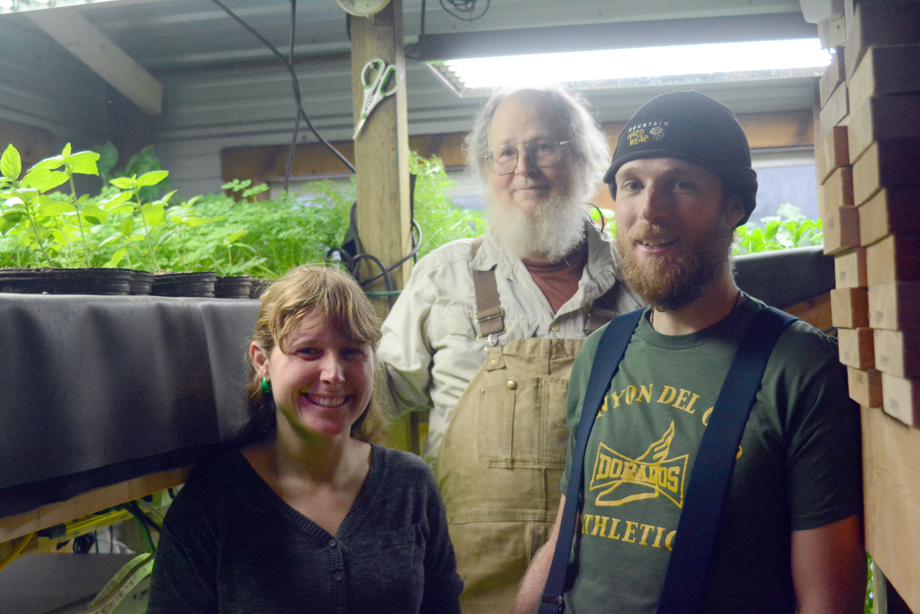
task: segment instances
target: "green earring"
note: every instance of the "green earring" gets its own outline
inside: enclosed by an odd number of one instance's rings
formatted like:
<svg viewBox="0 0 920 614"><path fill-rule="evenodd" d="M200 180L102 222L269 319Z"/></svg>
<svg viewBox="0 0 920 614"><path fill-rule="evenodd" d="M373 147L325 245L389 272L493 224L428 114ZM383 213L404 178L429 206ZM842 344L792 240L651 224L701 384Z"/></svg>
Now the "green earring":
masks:
<svg viewBox="0 0 920 614"><path fill-rule="evenodd" d="M261 380L261 391L263 394L267 394L271 393L272 389L269 380L264 376Z"/></svg>

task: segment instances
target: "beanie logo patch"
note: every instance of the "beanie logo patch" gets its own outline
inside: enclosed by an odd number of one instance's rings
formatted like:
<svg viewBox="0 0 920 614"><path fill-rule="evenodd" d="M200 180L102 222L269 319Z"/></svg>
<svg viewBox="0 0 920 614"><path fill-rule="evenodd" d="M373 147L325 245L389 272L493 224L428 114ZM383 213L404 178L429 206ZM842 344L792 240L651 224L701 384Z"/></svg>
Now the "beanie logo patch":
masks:
<svg viewBox="0 0 920 614"><path fill-rule="evenodd" d="M645 121L629 127L627 133L627 138L629 146L633 146L649 142L649 140L656 141L660 141L665 135L665 128L669 125L669 121Z"/></svg>
<svg viewBox="0 0 920 614"><path fill-rule="evenodd" d="M643 143L647 142L649 139L649 135L646 134L644 127L636 130L632 131L628 134L628 141L630 146L632 146Z"/></svg>

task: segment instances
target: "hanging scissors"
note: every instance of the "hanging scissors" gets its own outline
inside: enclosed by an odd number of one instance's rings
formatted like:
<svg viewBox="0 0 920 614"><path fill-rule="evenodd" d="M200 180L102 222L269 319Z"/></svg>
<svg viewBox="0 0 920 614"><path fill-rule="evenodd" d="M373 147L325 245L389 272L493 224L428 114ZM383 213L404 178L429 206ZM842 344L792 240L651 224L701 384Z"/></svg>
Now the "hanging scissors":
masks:
<svg viewBox="0 0 920 614"><path fill-rule="evenodd" d="M382 59L373 59L366 63L362 71L363 101L361 112L352 138L356 139L371 112L381 101L395 93L399 83L400 76L397 67L389 65Z"/></svg>

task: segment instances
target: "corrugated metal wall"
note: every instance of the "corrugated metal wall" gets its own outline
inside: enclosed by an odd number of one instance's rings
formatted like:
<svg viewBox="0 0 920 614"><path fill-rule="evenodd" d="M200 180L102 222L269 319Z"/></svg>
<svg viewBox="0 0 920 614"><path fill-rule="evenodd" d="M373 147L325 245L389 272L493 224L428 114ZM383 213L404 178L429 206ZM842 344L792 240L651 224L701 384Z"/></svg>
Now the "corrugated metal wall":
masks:
<svg viewBox="0 0 920 614"><path fill-rule="evenodd" d="M289 143L295 112L289 74L258 41L207 0L159 0L146 2L89 4L80 11L99 29L149 71L164 85L163 115L155 121L155 145L165 167L170 170L172 185L185 196L220 190L220 150L227 147ZM104 142L107 129L105 106L107 85L19 14L0 16L0 118L49 129L62 139ZM428 33L541 25L663 17L702 16L784 12L798 10L797 0L664 0L641 2L622 0L493 0L487 19L469 23L450 18L435 1L428 0L426 23ZM353 130L351 76L344 13L330 0L312 0L299 2L296 57L315 56L296 66L306 112L327 140L348 140ZM408 114L410 135L466 131L482 99L457 99L422 65L407 59ZM810 83L796 82L762 82L745 87L713 85L699 88L743 113L810 109ZM285 0L227 0L228 5L283 52L287 54L290 3ZM602 121L625 121L637 107L666 88L638 88L627 91L596 91L586 93ZM418 35L421 0L404 0L406 42ZM315 140L302 125L301 141Z"/></svg>

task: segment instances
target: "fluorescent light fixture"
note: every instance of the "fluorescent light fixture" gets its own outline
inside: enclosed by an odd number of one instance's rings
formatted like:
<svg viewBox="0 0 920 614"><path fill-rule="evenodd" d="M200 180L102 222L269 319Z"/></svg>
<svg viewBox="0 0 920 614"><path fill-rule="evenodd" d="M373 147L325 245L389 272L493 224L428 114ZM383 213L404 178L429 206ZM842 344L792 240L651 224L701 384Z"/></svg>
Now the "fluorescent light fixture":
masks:
<svg viewBox="0 0 920 614"><path fill-rule="evenodd" d="M462 97L488 95L497 88L518 85L548 83L565 83L576 89L590 89L754 80L821 76L830 61L830 52L821 48L820 40L816 38L684 45L678 46L584 51L433 61L427 63L447 85Z"/></svg>
<svg viewBox="0 0 920 614"><path fill-rule="evenodd" d="M0 14L22 12L33 10L44 9L59 7L90 4L104 2L113 0L0 0Z"/></svg>

